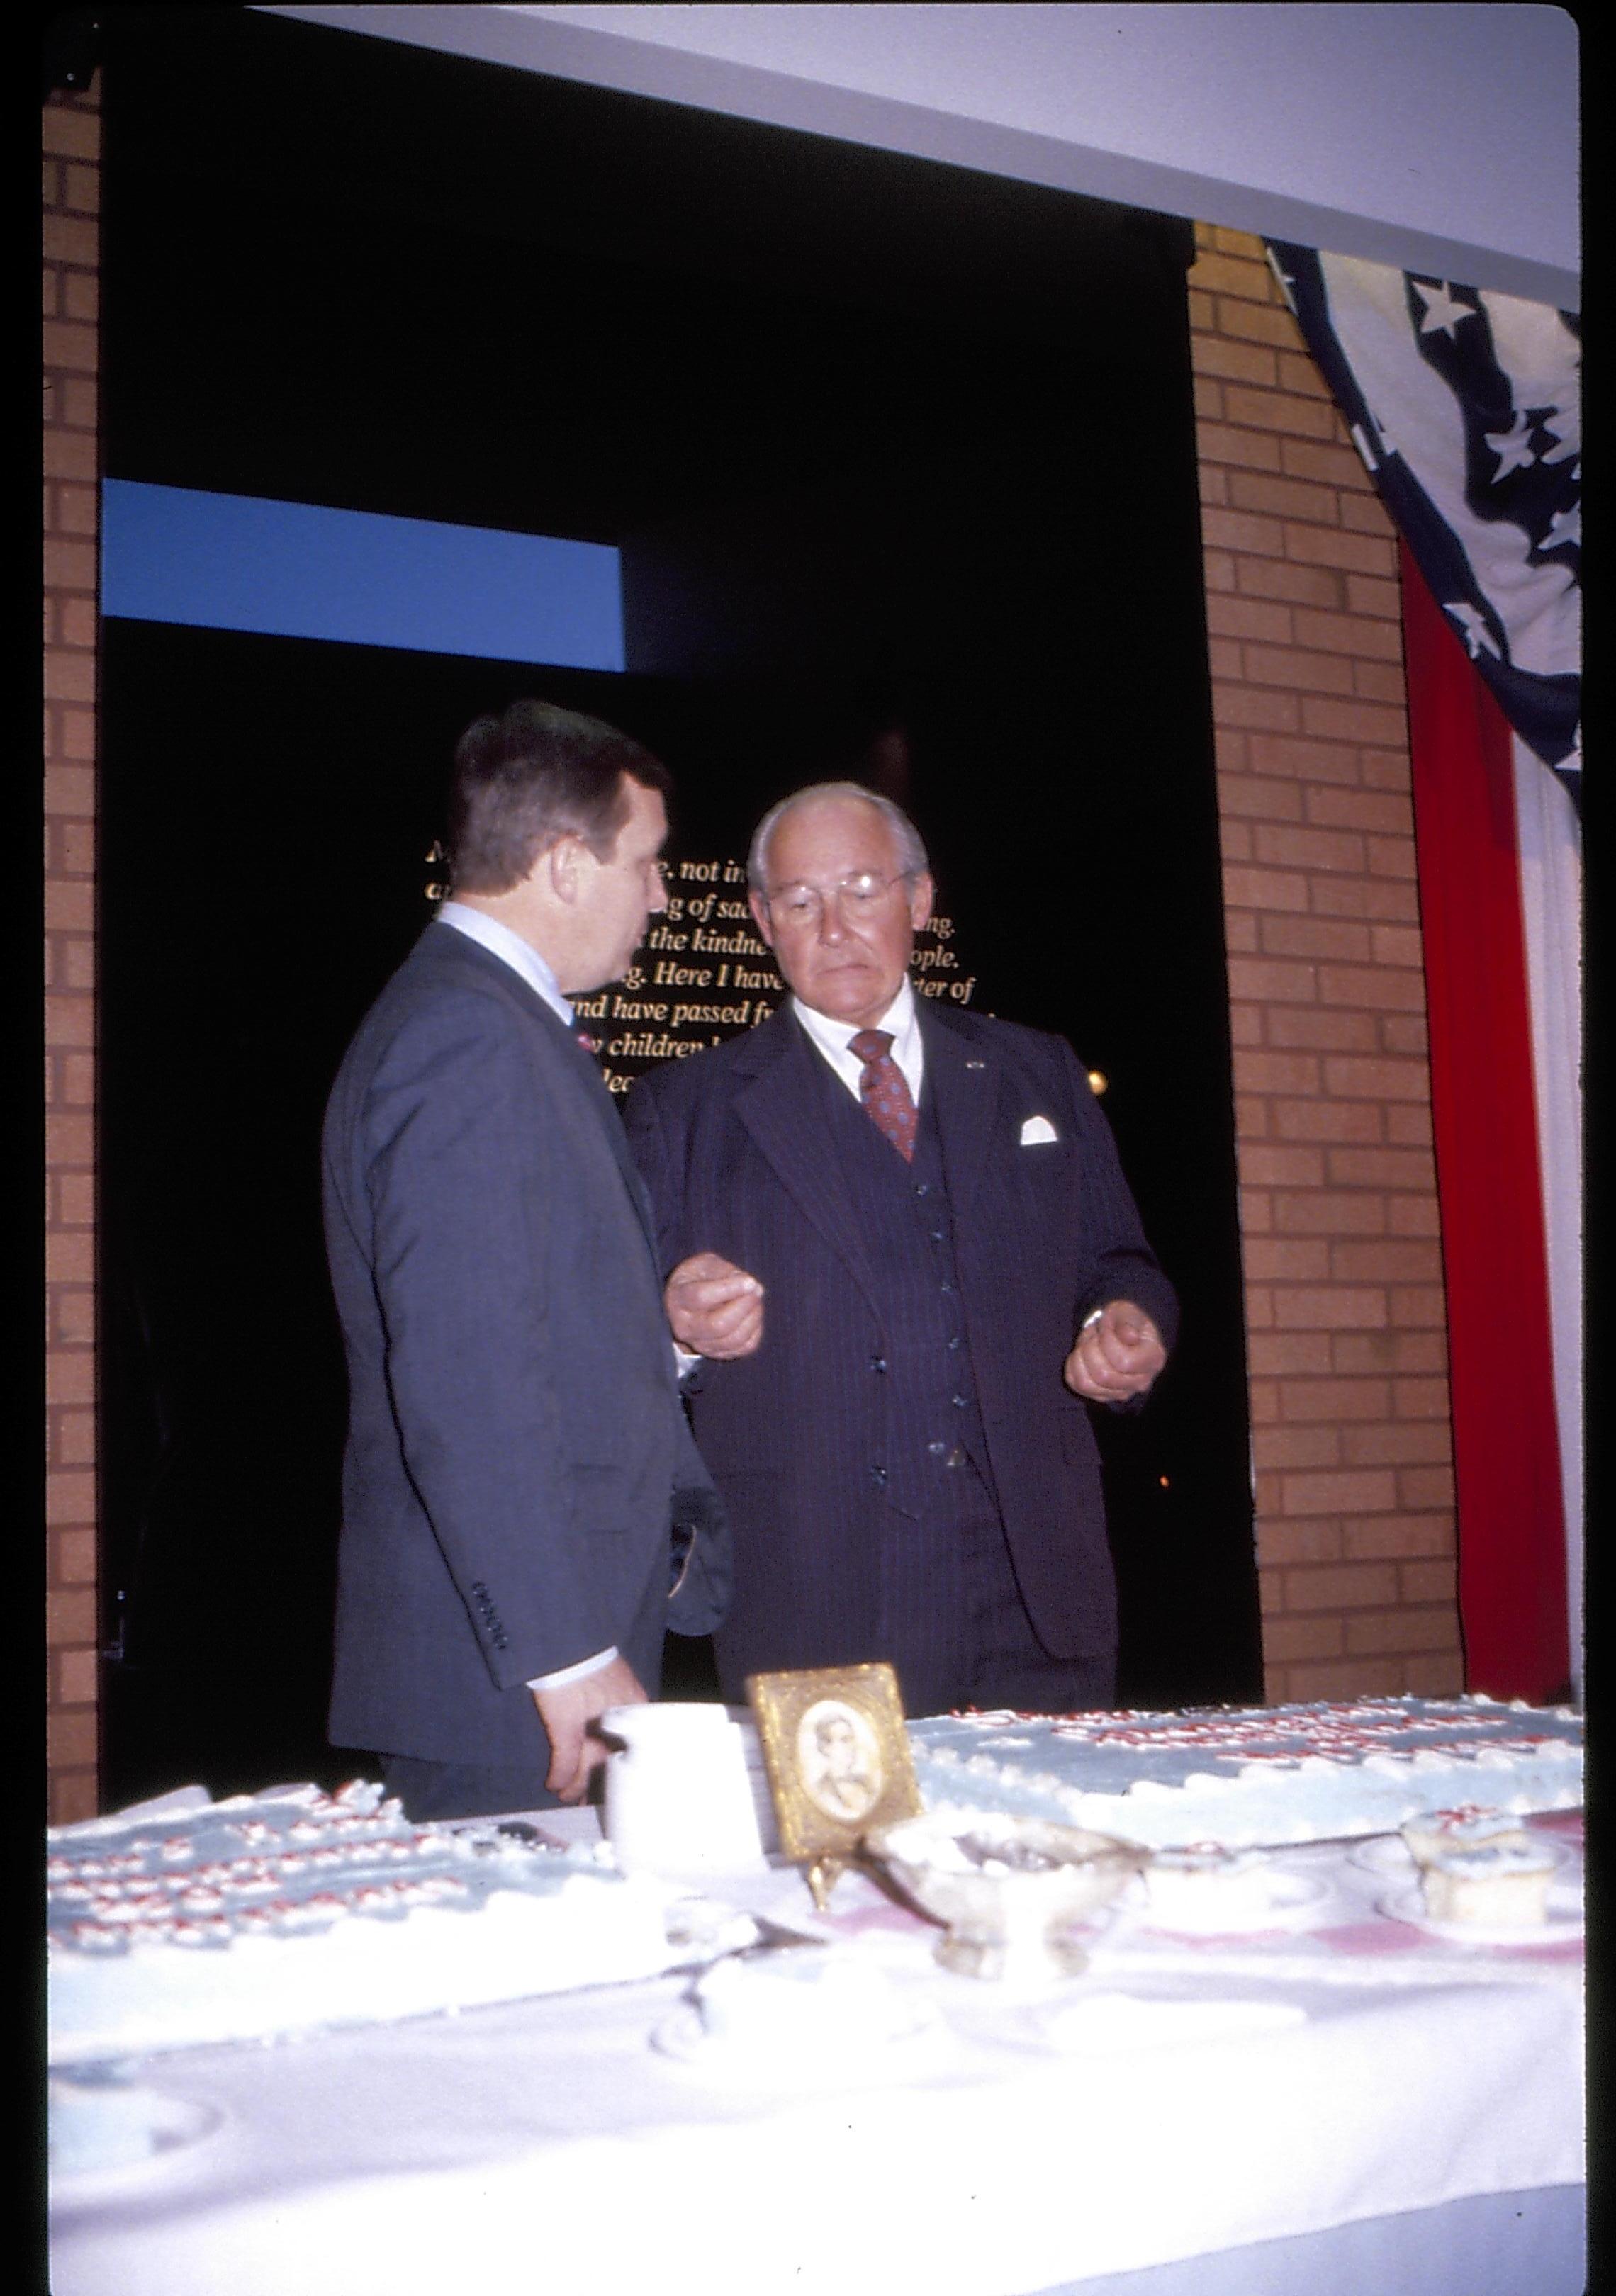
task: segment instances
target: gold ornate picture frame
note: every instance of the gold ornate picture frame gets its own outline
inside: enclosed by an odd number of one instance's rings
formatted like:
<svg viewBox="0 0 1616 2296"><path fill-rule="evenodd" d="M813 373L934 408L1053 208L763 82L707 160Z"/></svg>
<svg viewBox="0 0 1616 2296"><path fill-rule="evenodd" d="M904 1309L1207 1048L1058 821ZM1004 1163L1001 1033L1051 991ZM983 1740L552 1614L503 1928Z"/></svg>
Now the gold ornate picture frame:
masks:
<svg viewBox="0 0 1616 2296"><path fill-rule="evenodd" d="M844 1668L765 1673L748 1677L747 1684L785 1857L809 1866L809 1880L821 1901L837 1871L851 1860L868 1830L920 1814L922 1808L905 1725L898 1680L892 1666L882 1661Z"/></svg>

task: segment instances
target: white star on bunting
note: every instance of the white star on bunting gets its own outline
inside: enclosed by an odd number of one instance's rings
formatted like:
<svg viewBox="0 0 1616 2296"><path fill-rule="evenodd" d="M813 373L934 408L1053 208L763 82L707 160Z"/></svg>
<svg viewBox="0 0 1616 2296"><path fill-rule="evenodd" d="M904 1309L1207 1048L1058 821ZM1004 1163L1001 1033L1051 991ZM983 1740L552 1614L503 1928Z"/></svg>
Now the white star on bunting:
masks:
<svg viewBox="0 0 1616 2296"><path fill-rule="evenodd" d="M1422 336L1440 329L1454 339L1460 320L1478 316L1475 306L1456 301L1453 297L1448 283L1443 282L1440 287L1432 287L1415 278L1412 283L1425 303L1426 308L1419 324Z"/></svg>
<svg viewBox="0 0 1616 2296"><path fill-rule="evenodd" d="M1532 423L1525 413L1517 410L1511 429L1505 432L1483 434L1488 447L1498 458L1498 464L1491 482L1496 485L1514 470L1531 467L1538 459L1530 444Z"/></svg>
<svg viewBox="0 0 1616 2296"><path fill-rule="evenodd" d="M1456 625L1472 660L1484 650L1500 659L1500 650L1481 614L1467 601L1447 603L1443 610Z"/></svg>
<svg viewBox="0 0 1616 2296"><path fill-rule="evenodd" d="M1547 464L1555 465L1580 454L1581 441L1580 409L1574 406L1570 408L1556 406L1543 417L1543 427L1558 443L1544 452L1543 460Z"/></svg>

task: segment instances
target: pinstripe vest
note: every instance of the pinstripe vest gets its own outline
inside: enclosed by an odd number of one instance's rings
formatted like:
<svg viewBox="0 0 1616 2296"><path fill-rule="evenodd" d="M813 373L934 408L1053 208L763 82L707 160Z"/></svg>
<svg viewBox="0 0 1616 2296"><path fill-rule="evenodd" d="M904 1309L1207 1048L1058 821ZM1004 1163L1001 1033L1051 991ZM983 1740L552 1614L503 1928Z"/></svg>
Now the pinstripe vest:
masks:
<svg viewBox="0 0 1616 2296"><path fill-rule="evenodd" d="M935 1119L923 1086L914 1158L907 1165L823 1060L816 1062L832 1152L842 1173L882 1310L882 1372L887 1401L883 1491L891 1508L913 1519L949 1520L981 1511L983 1484L991 1487L958 1285L952 1225Z"/></svg>

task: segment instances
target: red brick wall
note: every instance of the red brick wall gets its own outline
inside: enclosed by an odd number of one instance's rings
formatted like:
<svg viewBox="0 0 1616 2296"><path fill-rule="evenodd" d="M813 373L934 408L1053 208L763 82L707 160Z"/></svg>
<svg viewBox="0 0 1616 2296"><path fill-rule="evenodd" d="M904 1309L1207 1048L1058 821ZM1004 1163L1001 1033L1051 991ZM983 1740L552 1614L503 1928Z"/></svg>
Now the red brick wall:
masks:
<svg viewBox="0 0 1616 2296"><path fill-rule="evenodd" d="M1461 1683L1444 1300L1435 1185L1397 572L1392 530L1254 238L1201 226L1190 288L1227 934L1267 1690L1271 1700L1342 1693L1456 1690Z"/></svg>
<svg viewBox="0 0 1616 2296"><path fill-rule="evenodd" d="M45 728L46 1045L46 1509L50 1813L58 1823L95 1812L97 1769L94 1269L94 905L98 293L100 132L98 92L53 96L43 110Z"/></svg>

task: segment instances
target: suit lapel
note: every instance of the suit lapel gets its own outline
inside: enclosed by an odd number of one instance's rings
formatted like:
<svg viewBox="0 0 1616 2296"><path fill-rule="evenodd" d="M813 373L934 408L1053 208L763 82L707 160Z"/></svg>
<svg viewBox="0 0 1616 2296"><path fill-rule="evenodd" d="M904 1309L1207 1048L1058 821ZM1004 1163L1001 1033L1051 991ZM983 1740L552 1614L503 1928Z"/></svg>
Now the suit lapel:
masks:
<svg viewBox="0 0 1616 2296"><path fill-rule="evenodd" d="M961 1037L921 1001L919 1011L924 1056L923 1099L930 1094L935 1113L950 1206L957 1211L967 1206L982 1181L992 1141L994 1120L1003 1083L1003 1071L988 1041Z"/></svg>
<svg viewBox="0 0 1616 2296"><path fill-rule="evenodd" d="M783 1007L752 1039L757 1056L753 1073L735 1096L734 1112L805 1218L843 1261L878 1315L881 1311L874 1282L841 1166L827 1152L820 1097L822 1081L813 1066L820 1058L788 1007Z"/></svg>
<svg viewBox="0 0 1616 2296"><path fill-rule="evenodd" d="M583 1049L558 1015L535 999L557 1043L557 1054L587 1098L619 1170L655 1265L657 1250L652 1216L644 1185L632 1158L622 1118L594 1057Z"/></svg>
<svg viewBox="0 0 1616 2296"><path fill-rule="evenodd" d="M657 1246L649 1200L629 1150L622 1120L599 1069L562 1019L513 967L480 944L446 926L433 926L424 939L431 955L439 956L439 945L431 935L441 932L454 946L441 953L447 957L464 957L482 971L538 1029L561 1081L587 1104L618 1168L655 1267L657 1263Z"/></svg>

